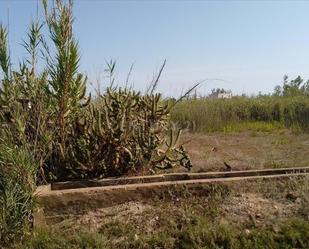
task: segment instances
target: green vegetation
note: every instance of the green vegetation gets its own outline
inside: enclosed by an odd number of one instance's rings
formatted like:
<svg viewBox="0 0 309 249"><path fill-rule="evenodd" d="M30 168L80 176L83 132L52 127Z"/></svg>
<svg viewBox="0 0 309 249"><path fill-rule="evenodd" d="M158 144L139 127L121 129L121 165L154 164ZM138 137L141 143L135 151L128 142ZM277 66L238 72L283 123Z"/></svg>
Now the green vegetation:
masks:
<svg viewBox="0 0 309 249"><path fill-rule="evenodd" d="M78 43L74 37L73 26L72 1L57 0L51 9L44 0L45 24L35 21L31 25L23 45L28 55L16 68L12 65L9 53L8 35L5 27L0 24L0 66L1 72L0 109L0 247L9 246L13 241L16 248L151 248L195 248L206 247L241 248L264 247L266 239L272 249L282 245L288 247L308 247L308 221L292 220L280 223L278 232L268 228L264 230L254 227L249 235L234 227L219 223L208 218L209 213L189 214L190 220L177 219L177 217L165 216L166 221L151 235L137 235L138 231L132 228L133 224L111 224L94 233L84 232L78 233L73 231L70 238L62 232L51 230L36 230L31 234L27 234L33 222L32 215L35 204L34 192L37 184L55 181L99 177L120 176L129 174L148 173L158 169L168 169L175 166L182 166L188 169L193 167L183 146L177 144L181 130L171 124L170 119L186 127L186 122L193 122L191 129L195 131L222 131L226 132L241 131L248 128L257 131L271 131L287 127L296 132L309 131L309 114L308 83L303 84L301 77L290 82L285 81L283 88L276 88L275 96L251 98L234 98L230 100L183 99L194 87L176 101L164 101L160 94L154 93L165 62L145 94L126 88L115 87L113 75L115 63L108 63L110 86L93 101L87 93L87 77L79 71L80 56ZM113 238L126 233L126 239L114 245ZM44 25L49 30L47 34L42 33ZM216 207L206 207L216 213ZM43 52L43 59L38 56L39 52ZM304 204L302 213L306 214L306 209Z"/></svg>
<svg viewBox="0 0 309 249"><path fill-rule="evenodd" d="M194 217L197 219L192 220L191 224L178 224L173 218L170 223L174 222L177 224L170 224L159 228L155 235L135 235L136 231L129 226L126 227L122 224L114 224L118 229L118 233L102 229L101 232L95 232L77 231L70 233L70 236L61 232L53 230L36 230L33 237L22 245L16 245L15 248L44 249L95 248L99 249L112 248L164 248L168 249L173 248L177 249L182 248L221 248L240 249L245 248L249 249L254 248L267 248L271 249L280 248L309 248L309 222L299 219L292 219L276 224L279 227L274 231L273 227L265 228L252 228L249 234L246 229L238 229L227 224L214 224L204 218L198 217ZM112 236L120 237L126 233L126 238L115 244L108 238Z"/></svg>
<svg viewBox="0 0 309 249"><path fill-rule="evenodd" d="M192 131L199 132L213 132L217 131L230 132L237 132L247 130L269 132L280 129L285 128L291 129L295 133L309 131L309 81L305 81L299 76L293 80L288 81L288 77L284 75L283 85L276 86L272 95L259 95L256 97L237 96L230 99L222 99L200 98L188 98L177 105L171 112L172 120L182 127L186 128ZM224 91L221 89L213 90L213 92Z"/></svg>
<svg viewBox="0 0 309 249"><path fill-rule="evenodd" d="M175 166L180 165L189 169L192 167L189 159L183 146L176 146L180 135L180 130L175 131L170 127L169 116L169 111L171 106L162 102L160 94L141 95L141 93L125 89L118 89L108 88L106 92L97 99L97 106L92 105L85 111L84 116L78 119L74 125L74 128L68 132L68 140L67 153L63 153L63 157L70 170L63 174L66 178L70 177L70 173L76 173L71 178L78 177L118 176L128 173L134 173L149 169L167 169Z"/></svg>
<svg viewBox="0 0 309 249"><path fill-rule="evenodd" d="M91 101L90 97L86 93L87 77L79 72L79 63L80 59L78 45L73 34L73 26L72 1L65 2L57 0L54 8L48 8L47 1L43 1L48 32L48 36L40 32L43 26L37 22L33 22L30 27L27 40L23 44L28 54L28 58L21 62L18 69L12 69L8 51L7 32L5 28L1 26L0 31L0 55L3 77L0 92L0 123L11 132L15 146L27 146L34 155L39 164L38 178L40 182L96 177L117 176L149 169L164 169L179 165L190 168L191 164L183 147L176 145L180 134L179 129L174 129L169 122L170 110L176 103L163 103L160 93L156 95L155 91L164 63L157 77L149 86L149 92L143 94L127 88L123 89L113 86L115 80L113 76L115 63L111 62L108 66L107 71L110 77L110 84L105 93L99 93L95 101ZM45 58L39 63L43 69L38 72L37 65L39 60L38 53L42 49Z"/></svg>
<svg viewBox="0 0 309 249"><path fill-rule="evenodd" d="M2 129L0 136L0 168L1 166L0 175L0 247L18 239L28 230L32 220L32 211L34 207L34 199L33 194L35 190L35 179L38 166L29 150L24 146L17 148L11 138L10 134L6 134Z"/></svg>
<svg viewBox="0 0 309 249"><path fill-rule="evenodd" d="M309 94L309 80L306 81L306 82L299 76L293 80L288 81L288 77L286 74L283 79L283 86L277 85L274 89L273 97L274 96L278 96L291 97L303 95L304 96L308 96Z"/></svg>
<svg viewBox="0 0 309 249"><path fill-rule="evenodd" d="M288 128L296 132L309 131L309 100L308 96L302 95L288 97L262 96L264 97L235 97L231 99L207 99L209 98L183 100L173 109L171 115L174 122L178 123L183 127L188 127L189 130L200 132L215 132L213 131L236 132L241 131L248 128L257 131L272 131L277 129Z"/></svg>
<svg viewBox="0 0 309 249"><path fill-rule="evenodd" d="M116 63L107 64L110 77L110 87L93 102L87 94L87 77L79 72L80 57L78 44L73 34L73 1L56 0L52 8L43 0L45 15L45 24L35 21L31 23L27 37L22 44L29 55L20 62L17 68L13 67L10 59L7 29L0 24L0 63L1 75L0 100L0 121L1 131L0 138L3 142L0 154L0 193L1 215L0 234L1 242L6 244L19 234L23 234L23 227L29 223L29 216L33 207L33 192L37 184L62 180L125 175L150 170L165 169L181 165L189 169L191 164L186 152L182 146L178 146L177 142L181 131L172 127L169 122L170 112L175 103L163 103L160 94L156 94L155 90L164 65L149 87L149 92L143 94L132 90L114 87L113 73ZM48 30L47 34L42 33L44 24ZM43 53L43 58L38 56L39 52Z"/></svg>

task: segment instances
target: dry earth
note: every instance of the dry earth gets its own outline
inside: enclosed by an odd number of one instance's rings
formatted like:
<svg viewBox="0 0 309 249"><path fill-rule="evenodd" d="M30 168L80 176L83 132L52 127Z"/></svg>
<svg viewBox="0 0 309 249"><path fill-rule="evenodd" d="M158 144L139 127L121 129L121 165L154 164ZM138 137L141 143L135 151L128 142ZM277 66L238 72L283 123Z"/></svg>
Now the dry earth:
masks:
<svg viewBox="0 0 309 249"><path fill-rule="evenodd" d="M282 131L275 133L260 133L247 131L247 132L228 134L220 133L207 135L201 134L184 133L181 142L186 142L185 147L188 151L193 164L192 172L215 171L220 171L224 169L223 161L231 165L233 170L240 170L269 168L298 167L309 166L309 134L305 134L295 135L288 131Z"/></svg>
<svg viewBox="0 0 309 249"><path fill-rule="evenodd" d="M292 217L305 217L309 218L309 211L308 207L309 203L309 177L299 177L282 180L268 181L262 179L246 183L242 182L225 185L218 185L210 194L209 190L205 191L205 195L196 195L192 193L166 193L164 198L156 198L137 201L132 201L103 208L94 208L80 212L75 212L57 215L56 213L48 218L52 220L51 224L58 230L64 231L85 228L90 231L96 231L102 229L109 230L111 234L115 233L115 237L119 239L124 230L129 231L131 230L139 234L150 235L158 230L158 228L171 225L171 222L187 224L191 224L196 219L206 217L210 220L215 220L220 224L231 224L242 229L263 226L271 226Z"/></svg>
<svg viewBox="0 0 309 249"><path fill-rule="evenodd" d="M92 208L82 212L61 214L55 213L50 217L53 228L60 231L65 231L85 229L89 231L103 231L106 236L117 245L132 237L137 240L142 236L147 235L151 237L163 228L175 227L180 230L185 227L195 224L204 219L214 224L229 224L248 234L256 227L271 227L275 232L280 222L294 217L309 218L309 177L305 177L274 181L267 181L259 180L247 184L237 183L216 189L212 192L207 191L204 195L198 196L194 194L180 192L179 196L174 193L166 193L167 197L133 201L102 208ZM233 170L271 168L300 166L309 166L309 135L294 135L287 132L282 132L275 134L245 132L234 134L213 134L209 135L197 134L184 134L181 141L189 141L186 146L194 166L193 172L210 171L219 171L224 170L224 161L232 166Z"/></svg>
<svg viewBox="0 0 309 249"><path fill-rule="evenodd" d="M146 233L151 233L160 219L159 214L168 207L167 212L177 214L177 205L170 205L175 203L169 203L158 205L139 202L130 202L106 208L101 208L94 210L90 210L83 214L68 216L62 221L55 224L58 229L71 229L74 227L88 227L95 230L111 222L120 221L125 223L130 221L134 223ZM286 200L277 200L266 198L259 194L251 193L243 193L226 200L220 208L221 214L221 219L228 220L234 223L239 223L246 224L252 222L257 224L270 225L274 219L282 219L293 216L300 205L300 199L296 201ZM180 198L178 201L184 202L184 200Z"/></svg>

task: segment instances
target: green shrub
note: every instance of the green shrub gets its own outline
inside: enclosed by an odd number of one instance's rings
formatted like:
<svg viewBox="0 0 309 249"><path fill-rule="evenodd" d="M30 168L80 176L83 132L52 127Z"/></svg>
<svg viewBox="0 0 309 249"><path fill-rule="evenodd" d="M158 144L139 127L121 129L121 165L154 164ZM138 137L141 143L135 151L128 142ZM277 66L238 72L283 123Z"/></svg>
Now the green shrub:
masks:
<svg viewBox="0 0 309 249"><path fill-rule="evenodd" d="M35 188L35 178L37 171L37 166L30 152L24 147L16 147L9 137L11 133L5 133L2 129L0 140L0 247L22 237L24 233L29 227L32 221L32 212L34 205L33 195Z"/></svg>

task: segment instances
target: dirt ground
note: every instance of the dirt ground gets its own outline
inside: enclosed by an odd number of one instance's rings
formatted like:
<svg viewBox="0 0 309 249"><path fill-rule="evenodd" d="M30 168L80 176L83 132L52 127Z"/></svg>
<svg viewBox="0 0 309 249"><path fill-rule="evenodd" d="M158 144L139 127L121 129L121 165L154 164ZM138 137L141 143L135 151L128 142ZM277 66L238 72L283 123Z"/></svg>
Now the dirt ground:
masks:
<svg viewBox="0 0 309 249"><path fill-rule="evenodd" d="M249 233L252 227L265 227L270 226L276 229L276 224L292 217L303 217L308 214L308 194L309 188L308 177L300 180L292 180L272 182L268 181L263 183L259 181L255 182L249 187L243 187L235 186L229 189L228 193L223 194L222 189L214 192L211 196L196 196L192 195L175 197L171 198L167 196L164 200L142 201L133 201L105 208L97 208L78 214L73 213L62 217L53 217L56 222L52 225L58 230L64 231L85 228L90 231L96 231L103 229L113 236L118 239L126 239L121 237L123 231L131 231L137 234L150 235L154 233L161 227L168 226L173 222L177 223L189 224L193 223L197 220L207 218L208 221L216 222L219 224L229 224L239 228Z"/></svg>
<svg viewBox="0 0 309 249"><path fill-rule="evenodd" d="M265 181L261 179L245 184L241 182L225 186L218 185L215 189L210 188L202 195L198 196L185 190L176 193L167 191L162 198L153 198L137 201L131 201L102 208L91 208L82 212L70 213L57 212L49 217L49 226L57 231L72 232L83 229L94 233L98 232L103 234L117 248L124 248L122 243L126 244L128 240L141 241L147 236L152 237L172 231L176 234L190 229L204 234L205 228L210 227L224 226L229 230L230 226L248 236L258 229L270 229L276 233L283 222L295 218L309 220L309 177L297 178L289 177L284 180L271 180ZM245 132L234 134L213 134L209 135L197 134L183 134L182 141L187 141L186 146L194 166L192 172L213 171L224 171L224 161L232 166L232 170L309 166L309 135L294 135L287 132L282 132L275 134Z"/></svg>
<svg viewBox="0 0 309 249"><path fill-rule="evenodd" d="M111 207L92 210L80 215L69 216L63 221L56 224L57 228L61 229L86 226L93 230L99 229L101 227L105 224L117 221L124 222L132 222L142 229L143 232L150 233L153 231L160 218L159 215L155 215L161 213L164 206L169 208L169 213L177 213L176 208L171 206L170 203L158 205L152 205L140 202L130 202L118 205ZM227 201L220 207L221 215L221 219L229 220L229 222L240 223L245 224L251 222L260 223L265 225L275 219L282 219L293 215L295 211L300 204L300 201L276 200L265 198L259 194L249 193L245 193L233 197ZM180 199L179 199L179 201L185 201Z"/></svg>
<svg viewBox="0 0 309 249"><path fill-rule="evenodd" d="M305 134L295 135L288 131L282 131L275 133L256 133L248 132L226 134L222 133L210 134L211 135L186 133L182 134L181 142L186 142L185 147L188 152L193 165L192 172L215 171L221 171L225 169L224 162L228 163L232 168L232 170L243 170L269 168L298 167L309 166L309 134Z"/></svg>

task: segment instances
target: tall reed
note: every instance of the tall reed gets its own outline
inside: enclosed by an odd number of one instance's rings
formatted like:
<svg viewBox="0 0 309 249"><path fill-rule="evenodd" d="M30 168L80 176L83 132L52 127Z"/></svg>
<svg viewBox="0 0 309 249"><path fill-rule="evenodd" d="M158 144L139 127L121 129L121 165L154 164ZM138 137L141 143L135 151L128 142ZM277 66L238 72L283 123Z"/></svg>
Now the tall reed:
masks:
<svg viewBox="0 0 309 249"><path fill-rule="evenodd" d="M194 124L195 131L202 132L224 131L227 126L253 122L259 122L279 124L283 127L302 130L300 131L309 131L309 98L306 96L284 97L266 96L268 97L258 97L254 98L244 97L235 97L231 99L210 99L206 98L183 100L172 110L171 115L173 121L181 124L185 124L192 121Z"/></svg>

